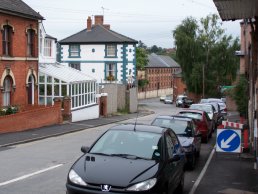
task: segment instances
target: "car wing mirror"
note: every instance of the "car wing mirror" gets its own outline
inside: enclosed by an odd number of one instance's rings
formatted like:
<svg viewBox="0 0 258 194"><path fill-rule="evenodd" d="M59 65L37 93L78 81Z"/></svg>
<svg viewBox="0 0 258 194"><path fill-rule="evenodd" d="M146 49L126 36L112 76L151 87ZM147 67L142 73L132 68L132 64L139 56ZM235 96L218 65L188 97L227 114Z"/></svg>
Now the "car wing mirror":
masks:
<svg viewBox="0 0 258 194"><path fill-rule="evenodd" d="M87 153L88 152L90 148L86 146L82 146L81 149L81 150L83 153Z"/></svg>

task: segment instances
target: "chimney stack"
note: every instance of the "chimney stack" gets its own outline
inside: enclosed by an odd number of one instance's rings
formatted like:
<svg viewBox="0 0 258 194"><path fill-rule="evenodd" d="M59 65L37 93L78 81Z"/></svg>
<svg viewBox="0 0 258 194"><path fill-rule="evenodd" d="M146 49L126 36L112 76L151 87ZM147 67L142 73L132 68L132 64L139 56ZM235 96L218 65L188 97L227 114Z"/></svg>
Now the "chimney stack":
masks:
<svg viewBox="0 0 258 194"><path fill-rule="evenodd" d="M88 16L87 23L87 31L91 31L92 25L92 21L90 16Z"/></svg>
<svg viewBox="0 0 258 194"><path fill-rule="evenodd" d="M103 25L104 21L104 19L103 15L95 15L95 25Z"/></svg>

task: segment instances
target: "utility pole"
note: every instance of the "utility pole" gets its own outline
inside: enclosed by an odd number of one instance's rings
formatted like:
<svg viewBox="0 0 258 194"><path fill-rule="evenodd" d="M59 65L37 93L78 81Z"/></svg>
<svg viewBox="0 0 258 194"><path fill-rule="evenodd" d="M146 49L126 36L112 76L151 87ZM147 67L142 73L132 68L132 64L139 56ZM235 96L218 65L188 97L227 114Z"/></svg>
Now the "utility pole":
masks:
<svg viewBox="0 0 258 194"><path fill-rule="evenodd" d="M206 58L206 65L204 62L202 67L203 79L203 91L202 98L205 98L205 66L208 66L208 62L209 52L210 48L209 50L209 45L207 46L208 48L207 47Z"/></svg>

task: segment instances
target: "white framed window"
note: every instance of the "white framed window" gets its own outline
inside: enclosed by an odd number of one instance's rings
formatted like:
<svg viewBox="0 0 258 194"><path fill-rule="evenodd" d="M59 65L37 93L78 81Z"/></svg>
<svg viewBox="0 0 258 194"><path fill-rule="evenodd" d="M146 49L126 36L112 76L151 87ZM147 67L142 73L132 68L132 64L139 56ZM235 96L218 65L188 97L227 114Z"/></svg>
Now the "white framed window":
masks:
<svg viewBox="0 0 258 194"><path fill-rule="evenodd" d="M116 57L116 45L114 44L108 44L110 45L106 45L106 57Z"/></svg>
<svg viewBox="0 0 258 194"><path fill-rule="evenodd" d="M51 52L52 45L52 41L49 39L45 39L44 42L44 56L46 56L51 57L52 51Z"/></svg>
<svg viewBox="0 0 258 194"><path fill-rule="evenodd" d="M11 47L12 33L11 35L12 30L11 26L5 25L4 27L3 25L2 39L3 51L3 55L5 55L10 56L11 54Z"/></svg>
<svg viewBox="0 0 258 194"><path fill-rule="evenodd" d="M11 103L11 93L12 85L12 81L10 77L6 77L4 80L4 84L3 99L3 106L9 106Z"/></svg>
<svg viewBox="0 0 258 194"><path fill-rule="evenodd" d="M59 97L70 96L72 100L71 105L72 110L84 107L95 104L97 103L96 94L97 86L95 81L89 81L69 84L57 78L52 77L42 73L40 73L39 76L39 104L42 105L52 105L54 104L53 100L55 97Z"/></svg>
<svg viewBox="0 0 258 194"><path fill-rule="evenodd" d="M79 70L81 70L81 64L79 63L71 63L70 62L69 67Z"/></svg>
<svg viewBox="0 0 258 194"><path fill-rule="evenodd" d="M35 46L34 42L35 38L35 31L33 29L29 29L27 32L27 56L32 57L35 55Z"/></svg>
<svg viewBox="0 0 258 194"><path fill-rule="evenodd" d="M106 80L111 81L117 80L116 79L116 64L114 63L107 63L105 68L106 72L105 71Z"/></svg>
<svg viewBox="0 0 258 194"><path fill-rule="evenodd" d="M74 58L79 57L80 57L80 46L78 45L70 45L69 48L69 57L73 57L71 58L76 57Z"/></svg>
<svg viewBox="0 0 258 194"><path fill-rule="evenodd" d="M39 49L41 55L42 53L43 47L42 49L43 45L43 39L42 30L40 30L40 32L39 37L40 35L39 40Z"/></svg>

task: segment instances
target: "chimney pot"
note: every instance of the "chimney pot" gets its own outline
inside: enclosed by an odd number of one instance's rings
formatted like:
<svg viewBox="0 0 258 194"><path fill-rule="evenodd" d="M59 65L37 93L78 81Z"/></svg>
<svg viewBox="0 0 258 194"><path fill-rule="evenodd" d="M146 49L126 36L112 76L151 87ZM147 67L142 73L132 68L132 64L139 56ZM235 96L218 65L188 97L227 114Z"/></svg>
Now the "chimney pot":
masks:
<svg viewBox="0 0 258 194"><path fill-rule="evenodd" d="M95 15L95 25L103 25L104 21L104 16L102 15Z"/></svg>
<svg viewBox="0 0 258 194"><path fill-rule="evenodd" d="M92 25L92 21L90 15L87 20L87 31L91 31Z"/></svg>

